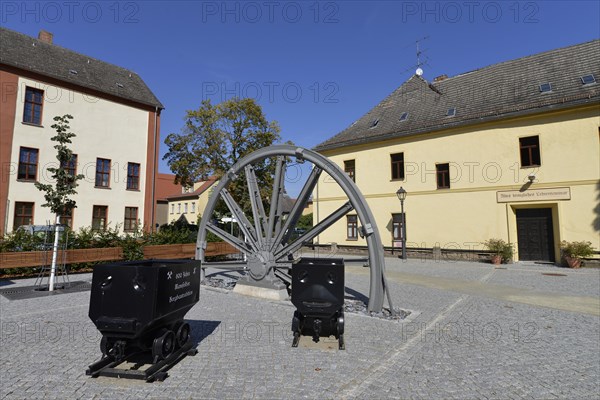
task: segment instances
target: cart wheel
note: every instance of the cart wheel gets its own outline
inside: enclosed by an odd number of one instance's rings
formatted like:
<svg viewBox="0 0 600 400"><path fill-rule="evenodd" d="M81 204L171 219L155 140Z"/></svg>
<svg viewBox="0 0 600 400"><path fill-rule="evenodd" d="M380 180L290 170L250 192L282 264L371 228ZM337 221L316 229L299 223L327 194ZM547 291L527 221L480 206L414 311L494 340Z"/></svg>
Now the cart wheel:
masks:
<svg viewBox="0 0 600 400"><path fill-rule="evenodd" d="M292 325L291 330L294 332L299 332L301 331L300 324L300 315L298 311L295 311L294 314L292 321Z"/></svg>
<svg viewBox="0 0 600 400"><path fill-rule="evenodd" d="M108 344L108 339L106 336L102 336L102 338L100 344L100 348L103 355L104 356L108 356L110 348Z"/></svg>
<svg viewBox="0 0 600 400"><path fill-rule="evenodd" d="M117 360L122 360L125 356L125 351L127 343L123 340L111 340L107 337L103 336L100 343L100 347L103 357L111 357Z"/></svg>
<svg viewBox="0 0 600 400"><path fill-rule="evenodd" d="M344 315L343 310L338 317L337 320L337 331L338 335L343 335L344 333Z"/></svg>
<svg viewBox="0 0 600 400"><path fill-rule="evenodd" d="M183 347L188 341L190 337L190 333L191 329L189 324L185 322L181 322L178 326L175 332L175 336L178 348L179 347Z"/></svg>
<svg viewBox="0 0 600 400"><path fill-rule="evenodd" d="M174 348L175 340L175 336L173 332L168 330L162 330L160 335L154 339L152 350L152 355L155 361L156 362L166 358L171 354Z"/></svg>
<svg viewBox="0 0 600 400"><path fill-rule="evenodd" d="M292 347L298 347L299 342L300 338L300 333L297 331L295 331L293 335L293 340Z"/></svg>

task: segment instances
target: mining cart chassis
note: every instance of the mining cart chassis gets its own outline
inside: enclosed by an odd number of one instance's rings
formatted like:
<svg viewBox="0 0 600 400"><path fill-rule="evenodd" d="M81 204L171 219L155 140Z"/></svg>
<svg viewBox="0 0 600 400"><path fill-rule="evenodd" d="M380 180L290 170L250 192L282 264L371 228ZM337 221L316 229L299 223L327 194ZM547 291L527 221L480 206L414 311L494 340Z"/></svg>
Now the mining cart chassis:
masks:
<svg viewBox="0 0 600 400"><path fill-rule="evenodd" d="M129 369L116 368L120 365L126 362L130 362L137 357L144 353L136 353L130 354L119 360L112 356L105 356L99 361L90 365L85 374L95 378L100 376L144 380L147 382L162 381L168 377L167 371L181 360L187 356L194 356L198 353L197 349L192 349L193 344L190 339L186 344L176 350L166 358L150 365L145 371L138 368L148 364L143 362L136 363Z"/></svg>

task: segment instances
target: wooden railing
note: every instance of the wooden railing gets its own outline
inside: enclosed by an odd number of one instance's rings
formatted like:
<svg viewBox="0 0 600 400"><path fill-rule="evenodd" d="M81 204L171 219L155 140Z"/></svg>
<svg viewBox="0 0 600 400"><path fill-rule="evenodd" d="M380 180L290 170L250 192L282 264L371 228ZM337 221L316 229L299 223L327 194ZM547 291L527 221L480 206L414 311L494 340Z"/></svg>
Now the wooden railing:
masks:
<svg viewBox="0 0 600 400"><path fill-rule="evenodd" d="M76 249L63 251L59 251L58 259L62 264L63 256L65 264L94 262L103 261L115 261L123 259L123 253L122 248L118 247L108 248ZM52 251L32 251L30 252L14 252L0 253L0 269L11 268L32 267L50 264L52 256ZM193 258L195 255L196 246L194 242L189 244L158 245L146 246L143 247L144 259L164 259ZM209 242L205 254L207 256L213 256L235 254L239 252L237 249L225 242Z"/></svg>

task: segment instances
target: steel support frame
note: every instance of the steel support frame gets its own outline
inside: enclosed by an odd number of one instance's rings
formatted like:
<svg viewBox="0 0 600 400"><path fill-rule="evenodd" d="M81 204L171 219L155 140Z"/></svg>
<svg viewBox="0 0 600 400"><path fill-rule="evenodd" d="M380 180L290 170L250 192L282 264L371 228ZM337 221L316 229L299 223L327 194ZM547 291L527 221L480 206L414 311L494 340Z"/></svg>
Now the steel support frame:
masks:
<svg viewBox="0 0 600 400"><path fill-rule="evenodd" d="M204 261L204 252L206 248L206 237L208 225L212 214L222 191L227 188L228 184L237 177L239 172L255 163L259 162L267 158L283 156L288 157L295 157L298 162L309 161L316 167L330 175L343 190L359 218L368 247L368 253L370 272L370 283L368 311L380 312L383 307L384 297L387 291L388 302L392 311L391 297L387 288L384 272L385 266L383 246L376 223L375 219L364 197L356 185L341 168L324 156L311 150L291 145L274 145L257 150L239 160L221 179L210 198L204 211L198 233L196 251L196 259ZM257 190L255 178L252 173L249 182L250 190ZM260 236L260 229L265 229L264 223L255 222L256 233ZM253 204L253 208L263 205ZM239 247L242 243L236 243Z"/></svg>

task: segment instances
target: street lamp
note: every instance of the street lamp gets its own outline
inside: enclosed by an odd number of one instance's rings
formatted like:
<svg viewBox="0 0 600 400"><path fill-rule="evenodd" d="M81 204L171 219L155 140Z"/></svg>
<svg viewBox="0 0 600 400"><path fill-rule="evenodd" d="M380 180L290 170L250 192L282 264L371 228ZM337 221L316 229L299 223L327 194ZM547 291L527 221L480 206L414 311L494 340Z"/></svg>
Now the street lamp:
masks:
<svg viewBox="0 0 600 400"><path fill-rule="evenodd" d="M407 194L406 190L400 187L396 193L399 200L400 200L401 204L402 225L401 229L402 239L402 259L407 260L406 247L406 229L404 209L404 201L406 198Z"/></svg>

